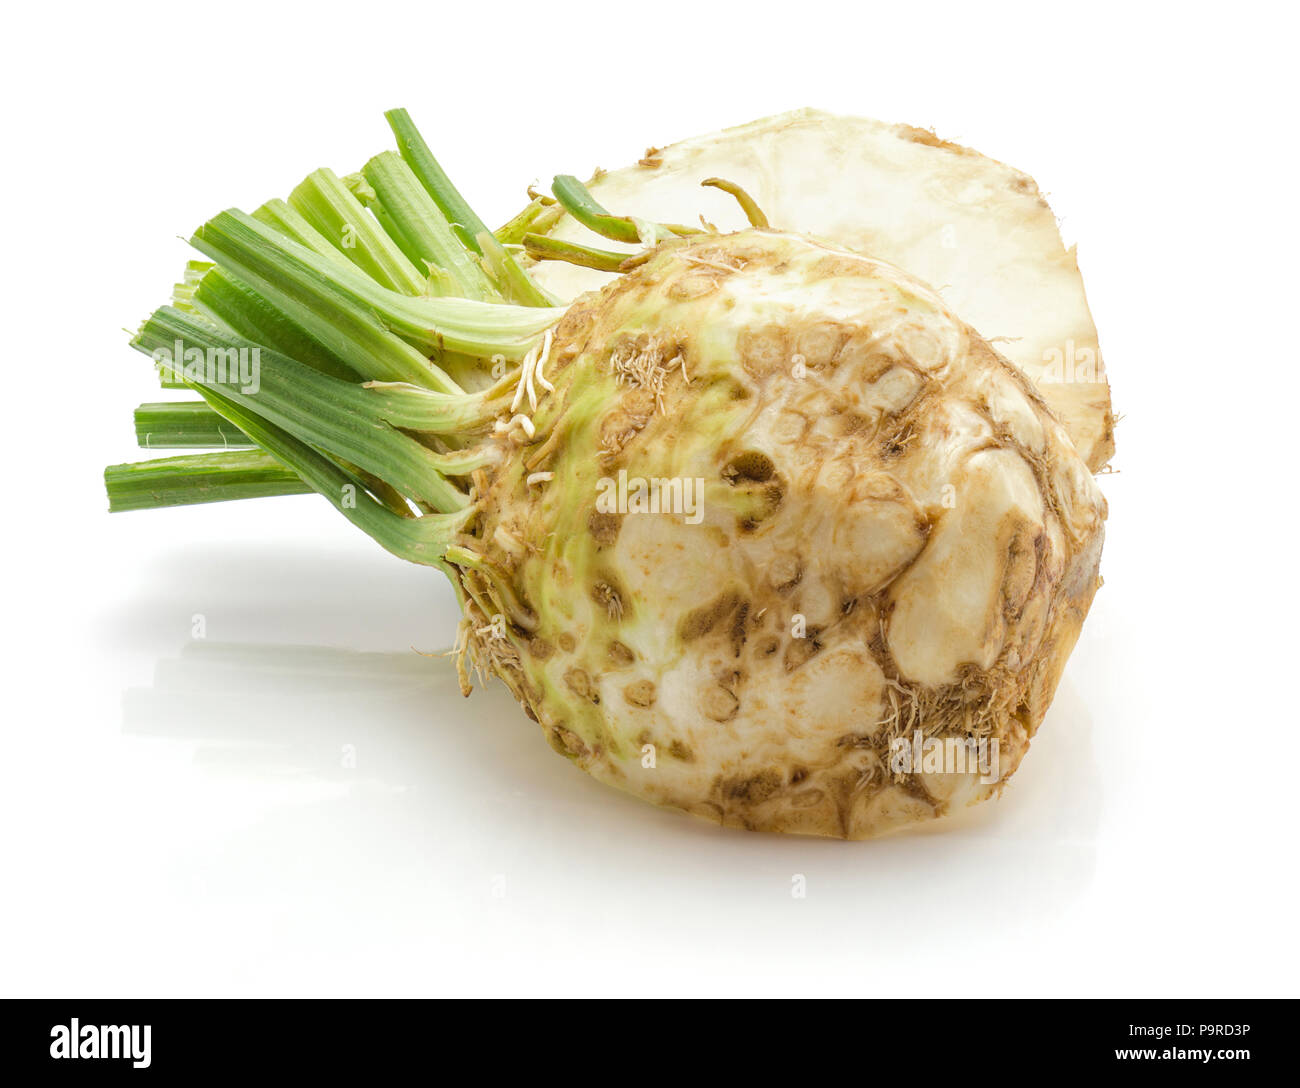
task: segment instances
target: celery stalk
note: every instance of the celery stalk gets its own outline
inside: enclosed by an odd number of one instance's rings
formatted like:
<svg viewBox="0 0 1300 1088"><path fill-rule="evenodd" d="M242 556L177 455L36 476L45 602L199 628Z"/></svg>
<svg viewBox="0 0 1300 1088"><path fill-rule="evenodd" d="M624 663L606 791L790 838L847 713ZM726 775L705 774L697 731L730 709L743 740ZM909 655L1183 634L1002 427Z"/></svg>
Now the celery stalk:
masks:
<svg viewBox="0 0 1300 1088"><path fill-rule="evenodd" d="M113 512L250 498L309 493L312 489L295 474L262 450L252 450L178 456L139 463L109 466L105 471L105 482L109 498L109 508Z"/></svg>

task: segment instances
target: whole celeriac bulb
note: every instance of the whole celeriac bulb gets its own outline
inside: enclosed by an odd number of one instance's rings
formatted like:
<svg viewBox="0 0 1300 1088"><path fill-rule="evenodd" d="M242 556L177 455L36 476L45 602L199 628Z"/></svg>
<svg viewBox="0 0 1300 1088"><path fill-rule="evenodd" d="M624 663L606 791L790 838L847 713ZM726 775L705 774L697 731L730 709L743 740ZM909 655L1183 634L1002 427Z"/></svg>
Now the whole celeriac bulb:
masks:
<svg viewBox="0 0 1300 1088"><path fill-rule="evenodd" d="M535 411L489 438L493 464L478 477L475 560L456 564L467 606L463 643L478 665L502 677L555 747L598 780L729 826L858 839L936 817L999 791L1043 718L1098 584L1106 503L1066 433L1030 383L924 285L893 266L795 235L753 230L665 242L613 283L574 302L524 379L539 398ZM996 757L963 770L929 759L945 742Z"/></svg>

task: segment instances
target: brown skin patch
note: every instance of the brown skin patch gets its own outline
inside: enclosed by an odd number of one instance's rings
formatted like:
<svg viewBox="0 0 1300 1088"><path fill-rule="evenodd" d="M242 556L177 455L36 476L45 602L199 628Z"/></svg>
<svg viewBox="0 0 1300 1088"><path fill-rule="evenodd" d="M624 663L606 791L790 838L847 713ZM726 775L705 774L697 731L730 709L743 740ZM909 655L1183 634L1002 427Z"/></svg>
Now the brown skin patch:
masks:
<svg viewBox="0 0 1300 1088"><path fill-rule="evenodd" d="M744 674L741 670L732 668L723 668L717 674L717 681L720 686L735 694L744 678Z"/></svg>
<svg viewBox="0 0 1300 1088"><path fill-rule="evenodd" d="M810 280L814 281L847 276L863 276L872 274L871 266L863 259L845 255L830 255L816 262L810 272Z"/></svg>
<svg viewBox="0 0 1300 1088"><path fill-rule="evenodd" d="M1038 570L1039 556L1045 544L1045 533L1032 534L1022 529L1015 536L1010 543L1002 585L1003 607L1005 615L1012 620L1018 618L1035 583Z"/></svg>
<svg viewBox="0 0 1300 1088"><path fill-rule="evenodd" d="M770 457L760 451L754 450L746 450L730 459L723 469L721 475L726 481L734 486L743 481L765 482L771 479L775 473L775 465Z"/></svg>
<svg viewBox="0 0 1300 1088"><path fill-rule="evenodd" d="M767 800L782 790L783 778L779 771L768 769L748 777L731 779L724 783L723 788L724 795L730 799L743 801L750 804L756 804Z"/></svg>
<svg viewBox="0 0 1300 1088"><path fill-rule="evenodd" d="M849 367L859 374L864 382L873 383L897 363L888 353L881 351L873 333L869 328L860 328L845 339L836 352L835 365Z"/></svg>
<svg viewBox="0 0 1300 1088"><path fill-rule="evenodd" d="M544 639L540 637L534 637L528 641L528 649L531 656L540 661L548 660L554 654L554 647Z"/></svg>
<svg viewBox="0 0 1300 1088"><path fill-rule="evenodd" d="M654 705L657 697L656 685L646 678L629 683L623 690L624 700L631 705L643 708L648 708Z"/></svg>
<svg viewBox="0 0 1300 1088"><path fill-rule="evenodd" d="M791 354L788 332L780 326L773 325L759 330L745 330L738 338L737 348L743 368L753 377L761 379L778 370L787 369Z"/></svg>
<svg viewBox="0 0 1300 1088"><path fill-rule="evenodd" d="M691 748L680 740L674 740L669 747L668 752L673 758L683 762L691 762L695 759Z"/></svg>
<svg viewBox="0 0 1300 1088"><path fill-rule="evenodd" d="M576 641L573 635L568 632L562 632L557 636L557 641L561 649L567 653L572 653L576 648Z"/></svg>
<svg viewBox="0 0 1300 1088"><path fill-rule="evenodd" d="M609 547L615 545L622 523L622 516L615 513L605 513L593 510L588 519L588 530L599 547Z"/></svg>
<svg viewBox="0 0 1300 1088"><path fill-rule="evenodd" d="M897 126L902 136L909 141L930 147L945 149L960 154L972 154L968 149L938 137L933 130L921 128L909 125L902 124Z"/></svg>
<svg viewBox="0 0 1300 1088"><path fill-rule="evenodd" d="M715 685L708 688L700 695L700 707L705 716L716 722L726 722L735 717L739 709L739 700L733 692L720 685Z"/></svg>
<svg viewBox="0 0 1300 1088"><path fill-rule="evenodd" d="M859 413L849 411L841 413L836 419L836 425L841 436L846 438L865 433L871 427L871 421Z"/></svg>
<svg viewBox="0 0 1300 1088"><path fill-rule="evenodd" d="M711 273L724 278L744 269L753 259L761 259L766 253L761 247L738 247L729 245L705 247L692 251L690 256L699 261L709 263Z"/></svg>
<svg viewBox="0 0 1300 1088"><path fill-rule="evenodd" d="M595 322L593 308L579 304L570 308L557 325L555 331L555 342L580 351Z"/></svg>
<svg viewBox="0 0 1300 1088"><path fill-rule="evenodd" d="M797 333L794 342L794 353L802 359L805 366L811 369L820 369L832 363L849 332L848 328L836 322L818 322L800 329Z"/></svg>
<svg viewBox="0 0 1300 1088"><path fill-rule="evenodd" d="M636 662L636 654L621 641L615 640L609 644L608 651L609 660L616 667L627 667Z"/></svg>
<svg viewBox="0 0 1300 1088"><path fill-rule="evenodd" d="M815 656L822 648L821 643L817 641L813 632L809 631L805 637L792 639L786 650L783 661L786 671L791 672L800 667Z"/></svg>
<svg viewBox="0 0 1300 1088"><path fill-rule="evenodd" d="M744 602L735 610L730 636L732 650L735 657L739 657L747 640L747 622L750 611L750 606L748 602Z"/></svg>
<svg viewBox="0 0 1300 1088"><path fill-rule="evenodd" d="M679 628L679 635L683 642L693 641L709 633L741 604L741 597L732 590L722 594L707 604L693 610L684 617Z"/></svg>
<svg viewBox="0 0 1300 1088"><path fill-rule="evenodd" d="M603 458L608 462L621 453L624 447L635 438L651 419L656 411L655 395L646 388L637 388L626 393L612 410L605 415L600 424L600 443Z"/></svg>
<svg viewBox="0 0 1300 1088"><path fill-rule="evenodd" d="M585 758L591 754L590 750L582 740L574 733L562 726L557 726L551 736L553 746L563 754L575 758Z"/></svg>
<svg viewBox="0 0 1300 1088"><path fill-rule="evenodd" d="M779 508L784 499L785 487L780 481L765 485L761 490L761 505L750 514L738 519L738 529L743 533L752 532L773 515Z"/></svg>
<svg viewBox="0 0 1300 1088"><path fill-rule="evenodd" d="M707 271L701 269L689 272L681 276L667 288L667 296L674 301L687 301L705 296L717 290L718 286L716 278Z"/></svg>
<svg viewBox="0 0 1300 1088"><path fill-rule="evenodd" d="M599 702L599 696L595 692L589 675L584 669L573 667L566 671L563 678L566 685L573 693L581 698L594 702Z"/></svg>

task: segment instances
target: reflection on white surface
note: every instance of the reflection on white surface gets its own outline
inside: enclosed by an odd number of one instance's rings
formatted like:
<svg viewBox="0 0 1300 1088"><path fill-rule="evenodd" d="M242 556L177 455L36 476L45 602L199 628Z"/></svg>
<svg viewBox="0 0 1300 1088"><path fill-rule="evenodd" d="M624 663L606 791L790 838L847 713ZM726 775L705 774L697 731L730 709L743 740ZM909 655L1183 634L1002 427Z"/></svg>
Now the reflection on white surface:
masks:
<svg viewBox="0 0 1300 1088"><path fill-rule="evenodd" d="M295 508L300 535L276 542L221 540L169 555L142 549L114 604L88 624L75 683L64 665L27 737L32 751L9 762L10 795L25 798L5 851L22 869L45 874L13 900L18 930L59 934L57 944L24 944L0 971L26 992L134 994L691 993L988 993L1020 988L1008 957L1044 975L1052 969L1024 949L1039 942L1056 949L1092 893L1101 792L1090 715L1068 677L1032 749L1000 800L965 813L947 829L858 843L743 833L659 809L597 783L554 753L499 683L460 697L450 659L422 655L449 645L456 618L451 595L433 573L393 561L361 542L338 546ZM37 759L48 786L28 789L25 774ZM194 616L203 616L205 639L191 638ZM796 876L806 880L806 899L791 896Z"/></svg>
<svg viewBox="0 0 1300 1088"><path fill-rule="evenodd" d="M196 742L196 762L215 771L238 775L279 775L319 784L369 784L398 791L440 788L447 777L442 763L456 753L486 770L477 787L492 793L541 774L548 788L553 784L549 765L558 760L541 741L540 730L527 720L501 684L478 687L468 704L461 698L449 653L364 653L325 647L217 643L199 639L183 645L175 657L158 661L152 687L129 689L124 696L124 732L134 735L179 738ZM1098 775L1091 754L1087 711L1066 681L1048 719L1055 724L1032 745L1034 774L1014 778L1002 800L972 808L911 835L970 833L978 837L1016 837L1019 819L1028 838L1086 841L1096 830ZM604 787L591 791L590 803L599 808L624 805L630 800ZM572 788L572 776L565 775L560 789ZM1048 739L1058 731L1064 735L1059 743ZM745 834L726 830L726 838Z"/></svg>
<svg viewBox="0 0 1300 1088"><path fill-rule="evenodd" d="M347 947L389 960L375 974L389 986L439 989L436 976L403 977L403 966L470 952L476 976L458 985L489 991L511 987L510 955L555 954L581 934L585 956L600 958L606 949L686 942L743 961L773 928L798 931L803 957L863 956L880 965L899 958L923 969L914 985L925 990L924 966L932 952L986 958L1020 929L1063 911L1092 877L1100 787L1086 710L1067 683L1033 749L1001 800L964 813L938 830L859 844L728 831L650 806L596 783L553 753L499 683L461 699L449 659L321 648L194 641L158 662L154 685L125 693L124 730L132 736L193 741L197 773L239 794L259 783L266 800L256 819L195 851L187 846L161 860L171 882L210 903L235 899L275 905L287 928L275 932L276 956L322 927L345 925ZM731 988L703 971L676 977L681 990ZM553 987L567 989L580 965L568 963ZM790 896L796 873L807 881L807 899Z"/></svg>

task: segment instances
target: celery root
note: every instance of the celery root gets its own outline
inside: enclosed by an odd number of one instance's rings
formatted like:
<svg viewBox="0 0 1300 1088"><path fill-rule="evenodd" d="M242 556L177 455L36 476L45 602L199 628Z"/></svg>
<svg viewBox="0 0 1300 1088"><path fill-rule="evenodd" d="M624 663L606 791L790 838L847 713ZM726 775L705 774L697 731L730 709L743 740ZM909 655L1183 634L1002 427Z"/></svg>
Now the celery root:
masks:
<svg viewBox="0 0 1300 1088"><path fill-rule="evenodd" d="M197 260L132 341L190 401L139 407L136 434L149 449L220 447L106 470L112 510L316 492L393 554L445 574L463 610L455 647L464 693L477 673L502 679L555 750L603 783L730 827L861 839L921 823L998 793L1041 723L1098 585L1106 504L1091 474L1110 454L1110 414L1105 378L1065 395L1035 370L1033 355L1063 335L1096 347L1076 271L1028 180L990 161L906 131L803 112L664 151L589 188L568 175L494 235L454 187L403 110L389 114L399 150L374 156L358 175L316 170L287 199L217 214L193 234ZM940 744L993 746L992 768L900 763L899 752Z"/></svg>

